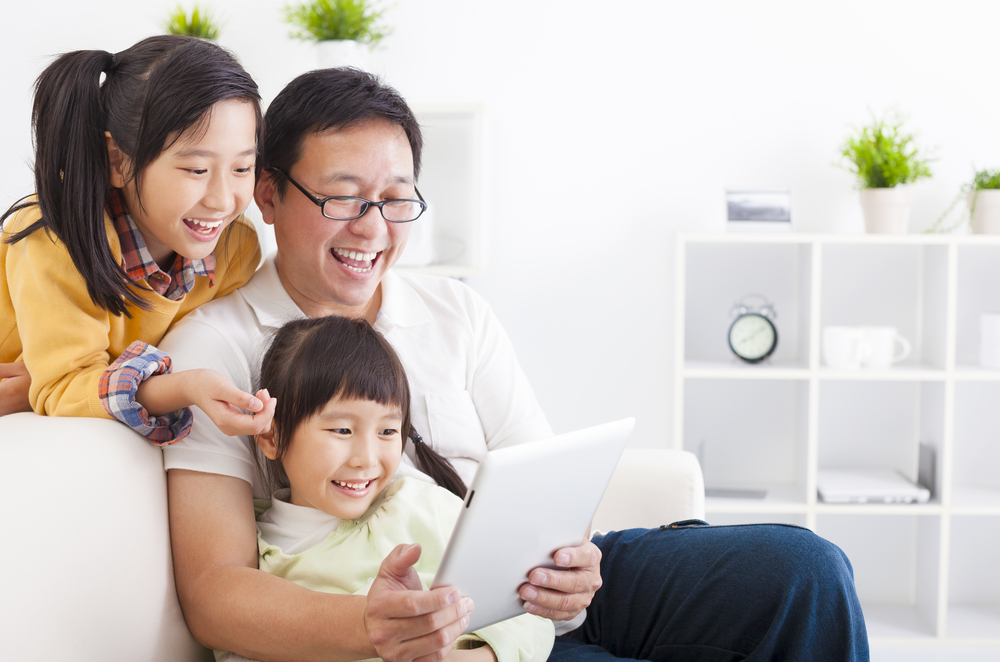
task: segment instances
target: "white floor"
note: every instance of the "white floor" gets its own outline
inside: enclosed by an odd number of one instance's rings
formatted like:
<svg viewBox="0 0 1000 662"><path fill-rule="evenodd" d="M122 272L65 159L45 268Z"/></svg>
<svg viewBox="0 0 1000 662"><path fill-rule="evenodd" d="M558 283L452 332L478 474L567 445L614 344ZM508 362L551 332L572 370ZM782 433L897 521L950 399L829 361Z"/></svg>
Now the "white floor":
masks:
<svg viewBox="0 0 1000 662"><path fill-rule="evenodd" d="M977 647L948 647L929 645L917 646L882 645L871 644L871 662L1000 662L1000 647L983 648Z"/></svg>

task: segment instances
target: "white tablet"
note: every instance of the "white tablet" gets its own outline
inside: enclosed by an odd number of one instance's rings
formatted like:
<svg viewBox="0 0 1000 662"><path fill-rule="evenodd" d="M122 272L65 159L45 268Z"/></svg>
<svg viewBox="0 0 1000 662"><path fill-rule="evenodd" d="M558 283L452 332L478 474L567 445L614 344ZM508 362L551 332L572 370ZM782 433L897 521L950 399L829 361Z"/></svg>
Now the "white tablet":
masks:
<svg viewBox="0 0 1000 662"><path fill-rule="evenodd" d="M484 457L468 490L463 507L431 587L454 586L475 603L467 632L525 613L518 591L532 569L539 567L555 568L553 557L556 550L582 543L634 426L634 418L630 418L538 441L491 451Z"/></svg>

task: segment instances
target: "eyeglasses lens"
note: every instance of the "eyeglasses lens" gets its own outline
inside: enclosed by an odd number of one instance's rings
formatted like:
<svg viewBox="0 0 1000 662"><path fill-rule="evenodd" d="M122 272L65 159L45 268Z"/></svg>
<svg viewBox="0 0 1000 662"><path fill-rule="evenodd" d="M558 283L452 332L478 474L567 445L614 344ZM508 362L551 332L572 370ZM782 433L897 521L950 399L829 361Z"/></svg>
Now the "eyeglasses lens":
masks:
<svg viewBox="0 0 1000 662"><path fill-rule="evenodd" d="M362 199L348 198L334 198L326 200L323 210L324 215L330 218L344 220L356 218L361 215L366 203ZM413 221L421 215L422 210L421 205L415 202L401 200L384 203L381 207L381 213L386 220L394 222L406 222Z"/></svg>

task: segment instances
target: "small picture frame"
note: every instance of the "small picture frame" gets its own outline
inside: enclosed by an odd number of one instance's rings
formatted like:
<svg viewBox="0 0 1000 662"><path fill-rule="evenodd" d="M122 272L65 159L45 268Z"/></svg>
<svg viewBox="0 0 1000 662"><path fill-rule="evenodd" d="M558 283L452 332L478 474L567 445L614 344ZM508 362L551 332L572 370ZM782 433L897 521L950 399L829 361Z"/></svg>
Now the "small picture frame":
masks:
<svg viewBox="0 0 1000 662"><path fill-rule="evenodd" d="M748 231L757 232L790 231L792 226L791 219L791 193L787 190L726 190L727 212L727 231L736 232Z"/></svg>

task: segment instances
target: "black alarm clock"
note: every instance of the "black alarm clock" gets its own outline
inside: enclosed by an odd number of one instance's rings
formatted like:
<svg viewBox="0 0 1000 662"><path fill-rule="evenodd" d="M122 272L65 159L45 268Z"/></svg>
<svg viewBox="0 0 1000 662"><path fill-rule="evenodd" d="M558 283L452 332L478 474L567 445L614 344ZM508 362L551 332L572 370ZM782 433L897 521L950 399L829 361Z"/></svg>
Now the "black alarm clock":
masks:
<svg viewBox="0 0 1000 662"><path fill-rule="evenodd" d="M777 315L772 304L764 296L751 294L743 297L740 301L736 302L730 312L730 316L733 320L729 328L728 337L729 347L738 358L749 363L757 363L771 356L776 348L778 340L777 330L773 322ZM760 301L756 306L750 302L755 299Z"/></svg>

